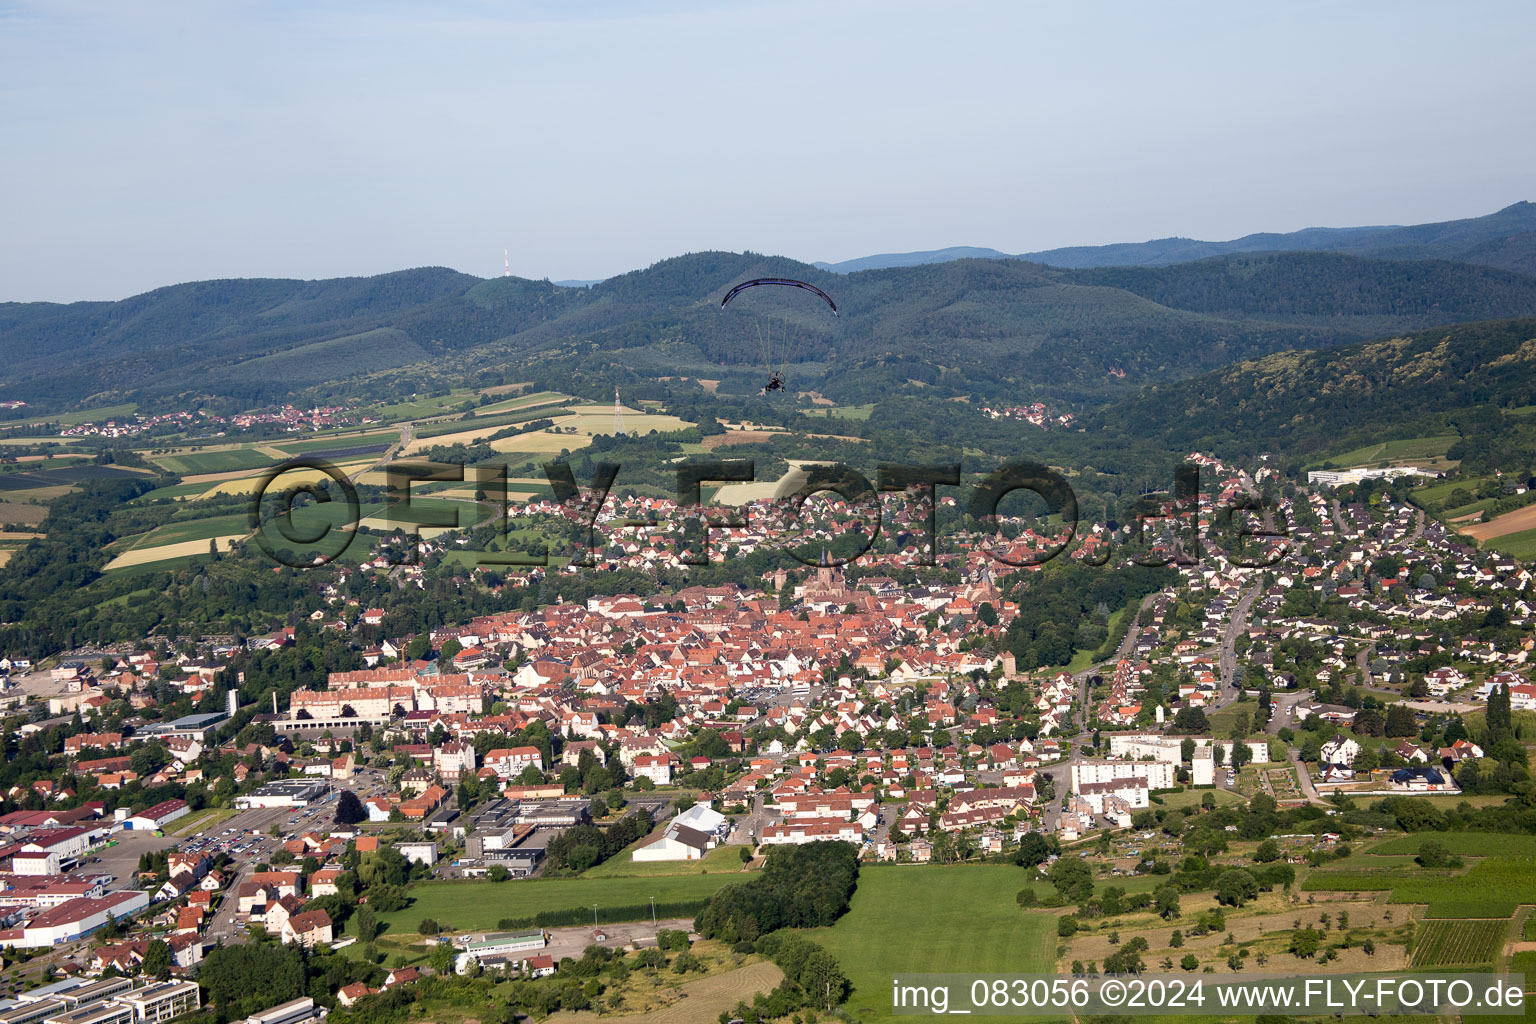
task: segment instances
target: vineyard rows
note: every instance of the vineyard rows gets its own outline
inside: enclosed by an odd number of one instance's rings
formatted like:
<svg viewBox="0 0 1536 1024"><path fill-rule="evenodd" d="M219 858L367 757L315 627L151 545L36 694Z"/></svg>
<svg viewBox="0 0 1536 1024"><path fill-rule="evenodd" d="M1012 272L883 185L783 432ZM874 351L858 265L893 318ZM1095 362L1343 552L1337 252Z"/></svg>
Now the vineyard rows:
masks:
<svg viewBox="0 0 1536 1024"><path fill-rule="evenodd" d="M1421 925L1411 962L1412 967L1469 966L1491 964L1495 962L1501 950L1510 922L1498 920L1434 920Z"/></svg>

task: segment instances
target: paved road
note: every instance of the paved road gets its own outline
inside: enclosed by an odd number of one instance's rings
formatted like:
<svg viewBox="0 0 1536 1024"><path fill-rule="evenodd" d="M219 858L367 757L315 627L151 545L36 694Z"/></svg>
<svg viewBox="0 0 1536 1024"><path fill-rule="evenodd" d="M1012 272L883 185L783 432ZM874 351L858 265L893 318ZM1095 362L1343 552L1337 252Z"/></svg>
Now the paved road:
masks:
<svg viewBox="0 0 1536 1024"><path fill-rule="evenodd" d="M1290 762L1300 781L1302 792L1310 803L1329 807L1334 806L1320 797L1305 763L1301 761L1298 751L1294 747L1287 750Z"/></svg>
<svg viewBox="0 0 1536 1024"><path fill-rule="evenodd" d="M1236 640L1248 629L1248 617L1251 607L1262 588L1262 584L1256 584L1242 595L1232 610L1220 644L1219 671L1220 686L1223 693L1229 688L1234 678L1237 661L1235 653Z"/></svg>
<svg viewBox="0 0 1536 1024"><path fill-rule="evenodd" d="M1142 612L1153 606L1160 592L1156 592L1144 598L1130 622L1126 632L1114 656L1107 660L1093 664L1074 675L1077 688L1076 701L1077 705L1076 718L1072 724L1076 731L1074 738L1086 735L1086 727L1089 715L1089 690L1088 681L1093 675L1101 673L1105 668L1113 666L1123 659L1131 657L1140 634L1139 618Z"/></svg>
<svg viewBox="0 0 1536 1024"><path fill-rule="evenodd" d="M1368 688L1374 685L1370 667L1370 660L1375 651L1375 645L1371 644L1357 652L1356 659L1356 665L1362 685Z"/></svg>

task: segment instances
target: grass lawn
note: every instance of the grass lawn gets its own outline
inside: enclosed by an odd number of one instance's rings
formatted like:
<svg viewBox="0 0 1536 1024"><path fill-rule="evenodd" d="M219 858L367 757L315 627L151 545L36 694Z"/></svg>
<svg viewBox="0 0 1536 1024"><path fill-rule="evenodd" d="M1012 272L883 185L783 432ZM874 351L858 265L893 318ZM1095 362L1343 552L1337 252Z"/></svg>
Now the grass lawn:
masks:
<svg viewBox="0 0 1536 1024"><path fill-rule="evenodd" d="M1020 910L1013 896L1027 882L1024 868L991 864L955 866L895 866L862 868L850 911L834 926L807 933L837 958L854 986L846 1007L861 1021L883 1020L891 1016L891 977L898 972L947 972L1048 973L1054 971L1055 914Z"/></svg>
<svg viewBox="0 0 1536 1024"><path fill-rule="evenodd" d="M170 834L174 836L185 836L197 831L215 827L223 821L236 815L239 811L233 808L209 807L200 811L192 812L178 822L179 826Z"/></svg>
<svg viewBox="0 0 1536 1024"><path fill-rule="evenodd" d="M648 877L540 879L496 883L482 880L424 882L410 889L414 901L404 910L380 915L380 921L390 924L390 935L413 934L422 918L438 919L445 929L461 931L495 929L502 918L527 918L540 912L598 905L598 921L602 923L602 907L643 905L654 897L658 903L704 899L729 882L743 880L741 876L723 873Z"/></svg>
<svg viewBox="0 0 1536 1024"><path fill-rule="evenodd" d="M1208 793L1212 794L1218 806L1229 804L1241 804L1246 802L1240 795L1229 790L1201 788L1202 789L1186 789L1181 792L1158 794L1159 805L1167 809L1179 809L1200 806L1204 795Z"/></svg>
<svg viewBox="0 0 1536 1024"><path fill-rule="evenodd" d="M1096 651L1088 650L1077 650L1065 670L1072 673L1085 671L1093 664ZM1119 629L1125 617L1131 609L1132 604L1138 607L1140 602L1136 601L1121 608L1112 613L1107 625L1108 635L1112 637L1119 636Z"/></svg>
<svg viewBox="0 0 1536 1024"><path fill-rule="evenodd" d="M1445 794L1443 795L1415 795L1409 798L1417 802L1421 801L1430 806L1443 811L1454 809L1459 804L1465 802L1475 807L1500 806L1511 798L1506 794ZM1518 717L1520 712L1513 713Z"/></svg>
<svg viewBox="0 0 1536 1024"><path fill-rule="evenodd" d="M731 873L737 875L740 881L749 881L754 875L743 871L739 852L744 846L721 846L709 852L702 861L632 862L630 853L645 843L654 839L653 835L643 838L625 850L585 872L581 878L648 877L682 875L698 875L701 871L711 873Z"/></svg>

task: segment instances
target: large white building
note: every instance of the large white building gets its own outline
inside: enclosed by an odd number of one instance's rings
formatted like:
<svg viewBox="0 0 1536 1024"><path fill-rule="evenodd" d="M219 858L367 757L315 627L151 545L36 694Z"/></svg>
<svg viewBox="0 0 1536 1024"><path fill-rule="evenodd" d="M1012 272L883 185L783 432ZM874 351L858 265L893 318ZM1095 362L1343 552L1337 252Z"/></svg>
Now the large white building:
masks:
<svg viewBox="0 0 1536 1024"><path fill-rule="evenodd" d="M136 830L153 831L161 829L168 823L188 814L190 809L184 800L173 799L149 807L128 818L124 823L125 829Z"/></svg>
<svg viewBox="0 0 1536 1024"><path fill-rule="evenodd" d="M236 797L235 806L242 810L266 808L298 808L305 807L326 793L330 787L326 782L310 779L287 779L267 783L251 793Z"/></svg>
<svg viewBox="0 0 1536 1024"><path fill-rule="evenodd" d="M1145 776L1120 776L1102 781L1082 783L1076 790L1077 795L1092 808L1094 813L1115 815L1119 824L1119 814L1129 810L1144 809L1150 805L1150 790ZM1128 819L1122 824L1130 824Z"/></svg>
<svg viewBox="0 0 1536 1024"><path fill-rule="evenodd" d="M1158 761L1134 761L1086 760L1072 763L1072 792L1082 794L1084 785L1134 778L1144 779L1147 787L1152 790L1171 789L1175 784L1175 767L1173 763Z"/></svg>
<svg viewBox="0 0 1536 1024"><path fill-rule="evenodd" d="M198 983L187 981L168 981L163 983L153 984L118 997L121 1001L133 1007L137 1024L157 1024L200 1007L200 996Z"/></svg>
<svg viewBox="0 0 1536 1024"><path fill-rule="evenodd" d="M701 859L722 840L729 831L729 819L706 805L697 804L667 823L655 839L630 854L634 862L680 861Z"/></svg>
<svg viewBox="0 0 1536 1024"><path fill-rule="evenodd" d="M0 948L31 948L52 946L81 937L106 924L109 919L121 919L148 907L149 895L142 890L118 890L95 898L85 897L67 901L34 917L19 927L0 931Z"/></svg>
<svg viewBox="0 0 1536 1024"><path fill-rule="evenodd" d="M507 962L515 959L518 954L544 949L548 943L548 934L542 930L521 932L490 933L479 936L468 936L461 940L462 951L458 954L455 964L456 973L465 974L471 963L477 961L484 965L488 963Z"/></svg>
<svg viewBox="0 0 1536 1024"><path fill-rule="evenodd" d="M1411 466L1365 468L1331 471L1308 471L1308 483L1329 486L1338 486L1359 483L1368 479L1394 479L1404 476L1440 476L1441 474Z"/></svg>
<svg viewBox="0 0 1536 1024"><path fill-rule="evenodd" d="M1147 759L1174 764L1182 762L1182 746L1185 740L1193 741L1196 751L1213 749L1219 743L1227 752L1240 741L1247 746L1252 763L1265 763L1269 761L1268 742L1263 738L1242 741L1228 740L1217 740L1209 736L1194 736L1126 733L1110 735L1110 753L1113 758L1137 761Z"/></svg>

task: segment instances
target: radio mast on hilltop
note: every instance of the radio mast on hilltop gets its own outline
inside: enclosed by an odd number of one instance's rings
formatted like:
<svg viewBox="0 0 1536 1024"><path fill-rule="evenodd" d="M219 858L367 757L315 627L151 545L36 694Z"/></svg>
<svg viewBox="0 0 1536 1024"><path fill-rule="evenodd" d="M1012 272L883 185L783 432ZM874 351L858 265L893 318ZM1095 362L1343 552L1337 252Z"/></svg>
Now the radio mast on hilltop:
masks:
<svg viewBox="0 0 1536 1024"><path fill-rule="evenodd" d="M620 436L623 434L622 423L622 408L620 399L618 386L616 384L615 389L614 422L615 430L615 436Z"/></svg>
<svg viewBox="0 0 1536 1024"><path fill-rule="evenodd" d="M504 248L504 259L505 263L504 270L504 277L511 277L509 250L508 248Z"/></svg>

